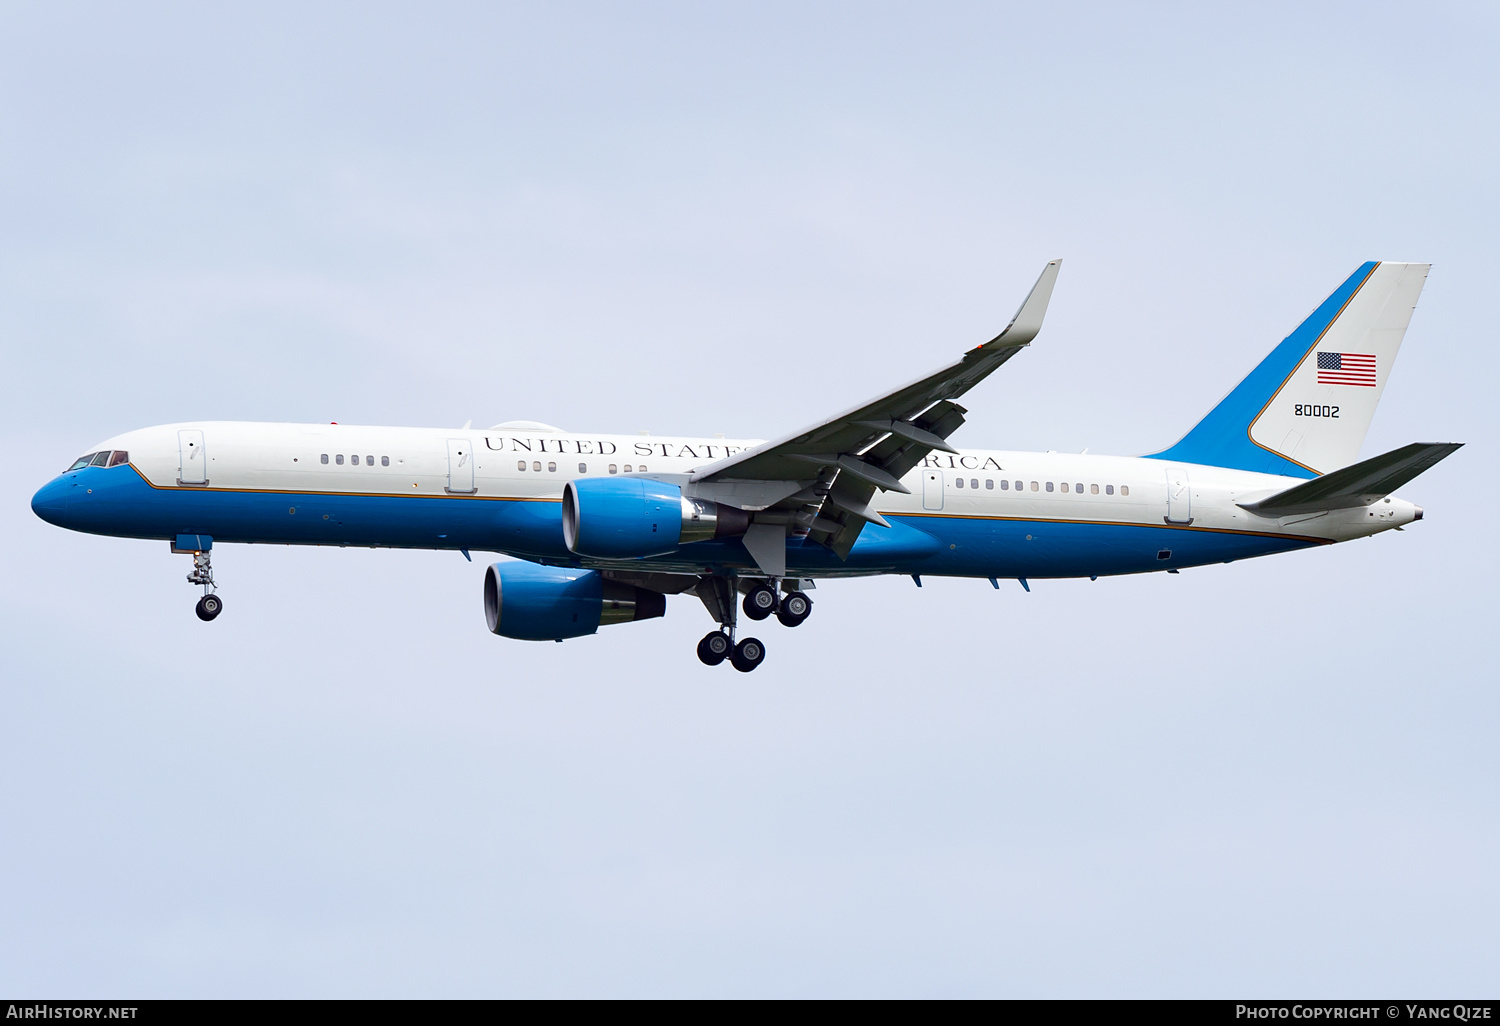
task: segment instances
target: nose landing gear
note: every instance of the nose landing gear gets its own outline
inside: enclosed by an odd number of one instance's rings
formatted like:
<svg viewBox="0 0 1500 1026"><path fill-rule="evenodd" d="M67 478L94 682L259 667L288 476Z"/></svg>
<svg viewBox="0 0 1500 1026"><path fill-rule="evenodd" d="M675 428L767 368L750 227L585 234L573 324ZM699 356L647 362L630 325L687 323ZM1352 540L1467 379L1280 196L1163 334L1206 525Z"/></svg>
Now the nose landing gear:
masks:
<svg viewBox="0 0 1500 1026"><path fill-rule="evenodd" d="M222 609L222 603L218 596L210 594L200 598L195 607L196 614L202 621L210 621L217 617Z"/></svg>
<svg viewBox="0 0 1500 1026"><path fill-rule="evenodd" d="M193 550L193 568L186 578L190 584L203 586L204 593L195 606L195 612L199 619L208 622L216 618L222 610L222 601L215 593L216 586L213 578L210 550Z"/></svg>

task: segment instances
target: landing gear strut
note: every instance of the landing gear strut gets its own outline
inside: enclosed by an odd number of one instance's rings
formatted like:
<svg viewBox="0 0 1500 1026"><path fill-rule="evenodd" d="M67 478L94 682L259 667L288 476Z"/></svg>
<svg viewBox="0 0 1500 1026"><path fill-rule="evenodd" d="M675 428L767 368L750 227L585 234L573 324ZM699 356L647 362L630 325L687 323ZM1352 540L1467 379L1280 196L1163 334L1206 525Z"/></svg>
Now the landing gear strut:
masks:
<svg viewBox="0 0 1500 1026"><path fill-rule="evenodd" d="M211 553L207 551L193 551L193 571L186 576L189 583L202 586L205 592L196 605L195 610L197 616L205 622L214 620L222 610L222 600L214 593L215 587L211 564Z"/></svg>

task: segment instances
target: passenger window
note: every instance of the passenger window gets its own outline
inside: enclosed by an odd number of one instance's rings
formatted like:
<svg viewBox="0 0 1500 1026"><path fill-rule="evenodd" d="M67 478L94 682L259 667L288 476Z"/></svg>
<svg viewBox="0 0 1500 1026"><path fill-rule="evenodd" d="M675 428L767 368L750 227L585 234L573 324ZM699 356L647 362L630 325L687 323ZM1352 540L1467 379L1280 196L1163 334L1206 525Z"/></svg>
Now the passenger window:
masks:
<svg viewBox="0 0 1500 1026"><path fill-rule="evenodd" d="M584 462L577 465L579 474L587 474L587 466Z"/></svg>
<svg viewBox="0 0 1500 1026"><path fill-rule="evenodd" d="M368 455L365 457L367 466L374 466L375 462L375 459L373 455Z"/></svg>
<svg viewBox="0 0 1500 1026"><path fill-rule="evenodd" d="M329 462L329 455L325 453L326 454L321 454L320 460L321 464L327 465Z"/></svg>
<svg viewBox="0 0 1500 1026"><path fill-rule="evenodd" d="M1046 482L1045 489L1049 493L1054 491L1054 486L1053 482L1048 481L1050 482Z"/></svg>
<svg viewBox="0 0 1500 1026"><path fill-rule="evenodd" d="M541 472L541 465L540 461L533 461L532 466L532 470L535 472Z"/></svg>
<svg viewBox="0 0 1500 1026"><path fill-rule="evenodd" d="M1015 482L1015 489L1019 491L1023 489L1023 482L1019 480Z"/></svg>
<svg viewBox="0 0 1500 1026"><path fill-rule="evenodd" d="M335 454L335 463L338 465L344 465L344 454Z"/></svg>
<svg viewBox="0 0 1500 1026"><path fill-rule="evenodd" d="M986 479L985 486L987 490L994 490L994 483L993 479Z"/></svg>
<svg viewBox="0 0 1500 1026"><path fill-rule="evenodd" d="M1114 487L1111 483L1105 486L1105 495L1114 495Z"/></svg>
<svg viewBox="0 0 1500 1026"><path fill-rule="evenodd" d="M548 462L548 471L555 474L557 466L555 462Z"/></svg>
<svg viewBox="0 0 1500 1026"><path fill-rule="evenodd" d="M1030 486L1032 491L1035 492L1039 490L1039 485L1037 481L1032 481ZM1050 491L1050 485L1049 488Z"/></svg>
<svg viewBox="0 0 1500 1026"><path fill-rule="evenodd" d="M637 465L637 471L644 474L647 470L646 465Z"/></svg>
<svg viewBox="0 0 1500 1026"><path fill-rule="evenodd" d="M1099 486L1096 484L1090 484L1090 492L1095 495L1099 494Z"/></svg>
<svg viewBox="0 0 1500 1026"><path fill-rule="evenodd" d="M1075 492L1079 494L1083 494L1084 488L1083 483L1075 483Z"/></svg>
<svg viewBox="0 0 1500 1026"><path fill-rule="evenodd" d="M1120 488L1120 494L1123 496L1129 496L1129 487L1126 485L1122 485Z"/></svg>
<svg viewBox="0 0 1500 1026"><path fill-rule="evenodd" d="M964 479L958 477L955 481L955 487L961 490L964 486Z"/></svg>
<svg viewBox="0 0 1500 1026"><path fill-rule="evenodd" d="M610 464L608 467L608 472L611 474L616 474L618 471L616 464Z"/></svg>
<svg viewBox="0 0 1500 1026"><path fill-rule="evenodd" d="M625 473L633 473L632 465L626 464L623 469Z"/></svg>
<svg viewBox="0 0 1500 1026"><path fill-rule="evenodd" d="M1009 480L1001 479L1000 486L1002 490L1009 490L1010 484Z"/></svg>
<svg viewBox="0 0 1500 1026"><path fill-rule="evenodd" d="M524 472L526 469L526 461L522 460L518 462L518 471Z"/></svg>
<svg viewBox="0 0 1500 1026"><path fill-rule="evenodd" d="M381 467L389 467L390 464L388 456L381 456Z"/></svg>
<svg viewBox="0 0 1500 1026"><path fill-rule="evenodd" d="M109 466L115 466L125 464L129 462L129 455L127 451L115 451L112 456Z"/></svg>
<svg viewBox="0 0 1500 1026"><path fill-rule="evenodd" d="M970 487L976 490L979 486L977 479L970 479Z"/></svg>
<svg viewBox="0 0 1500 1026"><path fill-rule="evenodd" d="M1061 485L1061 491L1066 494L1069 490L1069 486L1067 482L1063 482ZM1050 491L1050 484L1049 489Z"/></svg>

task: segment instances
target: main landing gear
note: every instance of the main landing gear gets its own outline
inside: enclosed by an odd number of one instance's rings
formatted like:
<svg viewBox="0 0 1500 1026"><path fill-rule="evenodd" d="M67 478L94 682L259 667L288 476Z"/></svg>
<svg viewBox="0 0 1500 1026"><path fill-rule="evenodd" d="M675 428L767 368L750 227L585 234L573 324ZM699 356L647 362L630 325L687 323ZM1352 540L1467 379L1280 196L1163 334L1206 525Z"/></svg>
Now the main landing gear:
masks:
<svg viewBox="0 0 1500 1026"><path fill-rule="evenodd" d="M706 665L718 665L727 659L736 670L747 673L753 670L765 659L765 645L757 638L746 638L736 642L736 582L731 578L704 576L695 590L713 616L720 621L721 629L710 633L701 639L697 647L697 656ZM810 614L813 601L800 591L788 591L779 595L774 581L756 583L747 591L740 606L747 617L755 621L765 620L774 613L784 626L799 626Z"/></svg>
<svg viewBox="0 0 1500 1026"><path fill-rule="evenodd" d="M799 591L789 591L779 597L773 585L763 583L755 586L744 596L743 605L744 614L755 621L764 620L774 613L784 626L797 627L810 616L812 605L811 599Z"/></svg>
<svg viewBox="0 0 1500 1026"><path fill-rule="evenodd" d="M745 638L735 645L729 632L722 631L712 631L698 643L697 652L699 659L708 666L718 665L727 658L735 669L741 672L751 672L765 659L764 644L755 638Z"/></svg>
<svg viewBox="0 0 1500 1026"><path fill-rule="evenodd" d="M203 586L204 593L197 603L195 608L196 616L205 622L214 620L222 610L222 601L214 592L215 587L211 565L211 555L209 551L193 551L193 570L187 577L188 583Z"/></svg>

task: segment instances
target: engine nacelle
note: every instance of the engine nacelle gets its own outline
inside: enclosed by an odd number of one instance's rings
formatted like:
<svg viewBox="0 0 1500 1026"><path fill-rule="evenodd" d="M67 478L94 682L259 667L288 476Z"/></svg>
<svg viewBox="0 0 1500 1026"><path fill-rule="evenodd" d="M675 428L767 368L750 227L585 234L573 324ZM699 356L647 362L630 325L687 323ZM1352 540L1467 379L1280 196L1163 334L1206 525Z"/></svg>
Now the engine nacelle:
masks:
<svg viewBox="0 0 1500 1026"><path fill-rule="evenodd" d="M564 539L571 552L601 558L637 558L670 553L683 544L744 534L751 521L748 512L709 501L683 497L680 487L647 479L615 477L568 481L564 488L562 511Z"/></svg>
<svg viewBox="0 0 1500 1026"><path fill-rule="evenodd" d="M488 629L497 635L524 640L556 640L593 634L600 626L664 616L665 595L605 579L599 571L552 567L521 561L494 564L487 568L484 584L484 607Z"/></svg>

